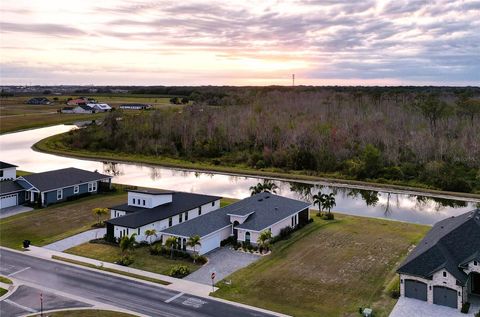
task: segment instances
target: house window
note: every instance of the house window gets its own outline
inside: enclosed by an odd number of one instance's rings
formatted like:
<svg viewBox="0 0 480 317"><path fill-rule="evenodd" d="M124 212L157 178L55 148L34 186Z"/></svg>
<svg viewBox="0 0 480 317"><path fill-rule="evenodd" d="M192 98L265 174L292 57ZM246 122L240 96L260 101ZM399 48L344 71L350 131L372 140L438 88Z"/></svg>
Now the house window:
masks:
<svg viewBox="0 0 480 317"><path fill-rule="evenodd" d="M183 218L183 215L181 214L179 214L179 223L182 223L183 219L182 221Z"/></svg>
<svg viewBox="0 0 480 317"><path fill-rule="evenodd" d="M144 199L143 201L143 206L147 205L146 204L146 201Z"/></svg>
<svg viewBox="0 0 480 317"><path fill-rule="evenodd" d="M140 235L140 228L138 228L137 231L137 235Z"/></svg>
<svg viewBox="0 0 480 317"><path fill-rule="evenodd" d="M4 171L2 170L0 170L0 177L3 177L4 175Z"/></svg>
<svg viewBox="0 0 480 317"><path fill-rule="evenodd" d="M136 204L136 200L137 199L133 198L133 204Z"/></svg>
<svg viewBox="0 0 480 317"><path fill-rule="evenodd" d="M447 277L447 273L445 272L443 272L443 277Z"/></svg>
<svg viewBox="0 0 480 317"><path fill-rule="evenodd" d="M173 226L172 225L173 220L171 216L169 219L169 227Z"/></svg>
<svg viewBox="0 0 480 317"><path fill-rule="evenodd" d="M97 182L93 182L92 185L92 191L97 191Z"/></svg>
<svg viewBox="0 0 480 317"><path fill-rule="evenodd" d="M478 262L477 261L473 261L473 265L476 266L477 266Z"/></svg>
<svg viewBox="0 0 480 317"><path fill-rule="evenodd" d="M92 183L88 183L88 192L92 192L93 190L93 184Z"/></svg>
<svg viewBox="0 0 480 317"><path fill-rule="evenodd" d="M77 185L78 186L74 186L74 192L73 190L74 194L78 194L79 192L79 186Z"/></svg>
<svg viewBox="0 0 480 317"><path fill-rule="evenodd" d="M189 220L188 219L188 212L189 211L185 212L185 221Z"/></svg>
<svg viewBox="0 0 480 317"><path fill-rule="evenodd" d="M60 189L58 190L57 191L57 200L59 200L63 199L63 191L64 190Z"/></svg>
<svg viewBox="0 0 480 317"><path fill-rule="evenodd" d="M198 212L199 217L202 213L202 209L200 205Z"/></svg>
<svg viewBox="0 0 480 317"><path fill-rule="evenodd" d="M213 202L212 201L211 206L215 206L215 202Z"/></svg>
<svg viewBox="0 0 480 317"><path fill-rule="evenodd" d="M245 235L245 241L246 243L250 243L250 232L246 232Z"/></svg>

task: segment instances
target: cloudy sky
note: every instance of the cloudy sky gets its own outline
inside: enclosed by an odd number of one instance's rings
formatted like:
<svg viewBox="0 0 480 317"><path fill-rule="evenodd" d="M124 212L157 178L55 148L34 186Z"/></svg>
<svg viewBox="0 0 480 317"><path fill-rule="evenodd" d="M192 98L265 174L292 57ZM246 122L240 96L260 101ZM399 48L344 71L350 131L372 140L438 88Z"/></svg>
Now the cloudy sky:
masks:
<svg viewBox="0 0 480 317"><path fill-rule="evenodd" d="M2 0L0 18L0 67L2 84L97 84L134 85L252 85L291 84L291 73L296 73L297 84L325 85L480 85L480 0L375 1L325 0L205 1L164 1L84 0L80 1L50 0Z"/></svg>

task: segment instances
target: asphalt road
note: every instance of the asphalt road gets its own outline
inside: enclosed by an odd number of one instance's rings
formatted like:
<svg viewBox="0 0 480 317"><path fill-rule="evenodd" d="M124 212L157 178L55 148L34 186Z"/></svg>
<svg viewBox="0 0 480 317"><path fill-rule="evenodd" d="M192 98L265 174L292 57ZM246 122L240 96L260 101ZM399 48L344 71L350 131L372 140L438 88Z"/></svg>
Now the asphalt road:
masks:
<svg viewBox="0 0 480 317"><path fill-rule="evenodd" d="M178 292L131 280L64 264L37 258L2 249L0 249L0 273L4 275L10 275L18 280L24 281L57 290L83 298L108 304L150 316L163 316L167 317L180 316L217 316L221 317L238 316L255 316L262 317L271 315L212 300Z"/></svg>

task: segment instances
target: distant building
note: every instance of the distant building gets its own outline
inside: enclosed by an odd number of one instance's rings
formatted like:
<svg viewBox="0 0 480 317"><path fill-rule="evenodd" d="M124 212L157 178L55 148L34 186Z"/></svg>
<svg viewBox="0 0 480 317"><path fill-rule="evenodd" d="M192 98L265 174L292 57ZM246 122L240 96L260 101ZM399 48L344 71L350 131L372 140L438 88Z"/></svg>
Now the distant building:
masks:
<svg viewBox="0 0 480 317"><path fill-rule="evenodd" d="M97 111L95 112L102 112L111 111L112 109L112 107L107 104L101 103L87 103L86 106L87 106L95 110Z"/></svg>
<svg viewBox="0 0 480 317"><path fill-rule="evenodd" d="M79 114L89 113L89 114L97 112L94 108L90 107L85 104L81 104L79 105L73 109L73 113L81 113Z"/></svg>
<svg viewBox="0 0 480 317"><path fill-rule="evenodd" d="M119 106L120 109L129 110L145 110L153 108L151 107L153 106L149 104L131 103L133 104L123 104Z"/></svg>
<svg viewBox="0 0 480 317"><path fill-rule="evenodd" d="M42 97L35 97L30 99L25 103L29 104L38 105L47 105L51 103L48 98Z"/></svg>

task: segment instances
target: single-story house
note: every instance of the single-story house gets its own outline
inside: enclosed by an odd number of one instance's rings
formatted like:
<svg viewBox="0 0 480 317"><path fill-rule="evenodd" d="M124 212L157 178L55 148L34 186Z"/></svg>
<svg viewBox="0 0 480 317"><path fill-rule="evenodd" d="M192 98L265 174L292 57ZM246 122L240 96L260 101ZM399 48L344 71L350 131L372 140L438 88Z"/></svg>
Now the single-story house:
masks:
<svg viewBox="0 0 480 317"><path fill-rule="evenodd" d="M97 112L102 112L111 111L112 109L112 107L107 104L101 103L88 103L85 105L93 109Z"/></svg>
<svg viewBox="0 0 480 317"><path fill-rule="evenodd" d="M16 168L17 166L15 165L0 161L0 181L8 180L12 180L16 178Z"/></svg>
<svg viewBox="0 0 480 317"><path fill-rule="evenodd" d="M120 109L129 110L147 110L152 108L152 105L148 104L130 103L132 104L123 104L119 106Z"/></svg>
<svg viewBox="0 0 480 317"><path fill-rule="evenodd" d="M397 271L400 276L400 290L401 296L413 298L430 303L460 309L463 304L474 299L480 300L480 208L455 217L451 217L436 223L419 244L409 255Z"/></svg>
<svg viewBox="0 0 480 317"><path fill-rule="evenodd" d="M110 207L111 219L106 221L107 233L107 239L119 239L125 236L130 236L134 233L138 234L135 239L139 242L144 241L161 239L160 232L165 229L190 220L210 212L219 208L221 197L181 192L156 190L130 190L128 193L128 200L126 204ZM156 237L147 238L144 231L154 229L160 234Z"/></svg>
<svg viewBox="0 0 480 317"><path fill-rule="evenodd" d="M67 107L63 107L60 111L62 113L75 113L75 110L74 112L75 107L69 106L65 106Z"/></svg>
<svg viewBox="0 0 480 317"><path fill-rule="evenodd" d="M65 201L73 197L88 194L95 194L104 189L111 187L111 176L75 168L66 168L62 169L27 175L19 177L14 181L25 190L25 200L34 203L38 203L42 206L47 206L54 203Z"/></svg>
<svg viewBox="0 0 480 317"><path fill-rule="evenodd" d="M176 237L181 244L182 249L192 250L184 244L188 238L192 236L197 235L201 237L201 245L198 249L199 254L204 254L211 251L216 248L220 247L221 241L233 236L240 242L244 242L256 245L260 233L267 230L271 231L273 237L279 235L281 230L288 227L296 227L297 225L306 224L309 220L309 208L311 204L296 200L264 192L242 200L220 209L211 211L211 212L202 216L168 228L161 231L163 242L170 236Z"/></svg>
<svg viewBox="0 0 480 317"><path fill-rule="evenodd" d="M88 113L89 114L97 112L94 108L90 107L85 104L81 104L79 105L73 109L73 113L80 113L84 114Z"/></svg>
<svg viewBox="0 0 480 317"><path fill-rule="evenodd" d="M51 103L49 99L45 97L35 97L30 99L25 103L29 104L40 105L47 105Z"/></svg>

